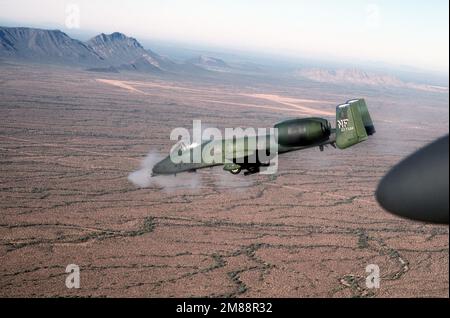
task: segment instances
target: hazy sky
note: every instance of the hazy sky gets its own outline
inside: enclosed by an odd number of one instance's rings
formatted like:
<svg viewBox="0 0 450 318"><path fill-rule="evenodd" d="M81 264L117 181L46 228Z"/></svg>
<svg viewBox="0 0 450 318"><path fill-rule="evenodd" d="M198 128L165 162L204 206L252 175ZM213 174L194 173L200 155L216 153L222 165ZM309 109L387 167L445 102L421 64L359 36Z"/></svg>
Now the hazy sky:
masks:
<svg viewBox="0 0 450 318"><path fill-rule="evenodd" d="M59 0L0 0L0 23L27 25L65 29L66 21L73 22L68 15L75 13L68 4L77 4L80 11L80 31L110 32L119 31L142 40L153 39L207 45L285 55L335 59L380 61L448 72L449 62L449 0L259 0L130 0L126 1L110 0L63 1Z"/></svg>

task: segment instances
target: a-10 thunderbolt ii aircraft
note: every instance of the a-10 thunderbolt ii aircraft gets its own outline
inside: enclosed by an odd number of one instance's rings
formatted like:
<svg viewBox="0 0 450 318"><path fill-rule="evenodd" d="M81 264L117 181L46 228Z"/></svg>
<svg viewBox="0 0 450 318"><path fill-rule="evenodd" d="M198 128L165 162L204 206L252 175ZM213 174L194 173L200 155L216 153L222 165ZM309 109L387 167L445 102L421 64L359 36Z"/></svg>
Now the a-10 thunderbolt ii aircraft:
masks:
<svg viewBox="0 0 450 318"><path fill-rule="evenodd" d="M350 147L366 140L375 133L375 128L364 99L353 99L336 107L336 128L332 128L330 122L323 118L296 118L278 122L274 127L277 132L276 144L275 153L270 153L273 148L271 143L269 134L248 136L237 138L204 141L198 144L193 143L188 145L182 142L177 143L172 149L170 155L155 165L152 170L152 176L163 175L174 175L184 172L194 172L198 169L222 165L224 170L238 175L243 169L245 175L259 173L261 167L270 167L270 161L279 154L315 147L319 147L322 152L325 145L329 145L342 149ZM196 161L192 160L194 153L210 153L212 149L217 155L214 160L206 160L202 157Z"/></svg>

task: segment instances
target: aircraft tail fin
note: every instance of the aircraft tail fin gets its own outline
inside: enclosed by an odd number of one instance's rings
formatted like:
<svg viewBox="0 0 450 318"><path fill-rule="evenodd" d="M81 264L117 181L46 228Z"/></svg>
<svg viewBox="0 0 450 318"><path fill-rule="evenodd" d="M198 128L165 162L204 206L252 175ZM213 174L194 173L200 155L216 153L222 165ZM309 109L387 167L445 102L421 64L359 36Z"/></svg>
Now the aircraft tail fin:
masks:
<svg viewBox="0 0 450 318"><path fill-rule="evenodd" d="M367 105L364 99L352 99L354 100L349 100L347 103L351 105L353 104L357 104L360 112L361 116L367 135L371 136L372 135L376 132L374 125L369 112L368 109Z"/></svg>
<svg viewBox="0 0 450 318"><path fill-rule="evenodd" d="M368 135L375 133L375 129L366 104L364 99L356 99L337 106L336 111L336 144L339 149L345 149L368 139Z"/></svg>

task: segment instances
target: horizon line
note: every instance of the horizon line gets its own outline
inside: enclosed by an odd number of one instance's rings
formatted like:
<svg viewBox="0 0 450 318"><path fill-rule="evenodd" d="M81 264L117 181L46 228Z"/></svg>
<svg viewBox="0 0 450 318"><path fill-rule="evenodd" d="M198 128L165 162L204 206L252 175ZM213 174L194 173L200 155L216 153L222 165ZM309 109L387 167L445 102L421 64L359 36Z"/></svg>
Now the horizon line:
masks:
<svg viewBox="0 0 450 318"><path fill-rule="evenodd" d="M261 58L268 58L273 61L293 63L304 61L319 63L336 64L342 64L339 66L350 66L350 64L355 64L360 68L371 69L369 65L362 66L361 64L371 63L379 65L374 68L381 66L387 69L399 71L406 68L403 72L417 72L437 76L445 76L449 77L450 73L448 68L444 70L441 68L421 67L416 65L404 64L399 64L387 61L370 59L358 59L355 63L355 59L342 57L311 57L298 53L292 54L283 54L273 50L267 50L263 52L254 50L228 46L219 46L202 42L185 42L173 39L145 38L140 38L118 30L111 32L105 32L96 30L76 29L71 29L55 26L36 24L19 25L11 21L0 21L0 27L11 28L22 28L35 29L47 31L60 31L73 39L84 43L90 39L102 34L111 35L115 33L119 33L131 38L135 39L140 43L150 41L174 45L178 50L196 50L203 51L211 49L214 50L225 50L229 52L209 52L220 54L247 54L251 56L240 56L245 57L257 56ZM78 36L82 34L92 34L87 40L79 39ZM145 50L154 50L143 45ZM193 48L189 48L185 46L193 46Z"/></svg>

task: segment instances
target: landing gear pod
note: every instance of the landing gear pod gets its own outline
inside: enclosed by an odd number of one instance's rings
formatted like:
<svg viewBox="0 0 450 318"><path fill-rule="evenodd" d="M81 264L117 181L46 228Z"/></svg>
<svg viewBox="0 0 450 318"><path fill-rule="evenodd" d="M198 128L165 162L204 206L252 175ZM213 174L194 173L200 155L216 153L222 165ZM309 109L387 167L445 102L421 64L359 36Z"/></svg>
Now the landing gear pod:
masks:
<svg viewBox="0 0 450 318"><path fill-rule="evenodd" d="M241 172L242 168L241 166L235 163L226 163L223 168L223 170L228 171L233 174L239 174Z"/></svg>

